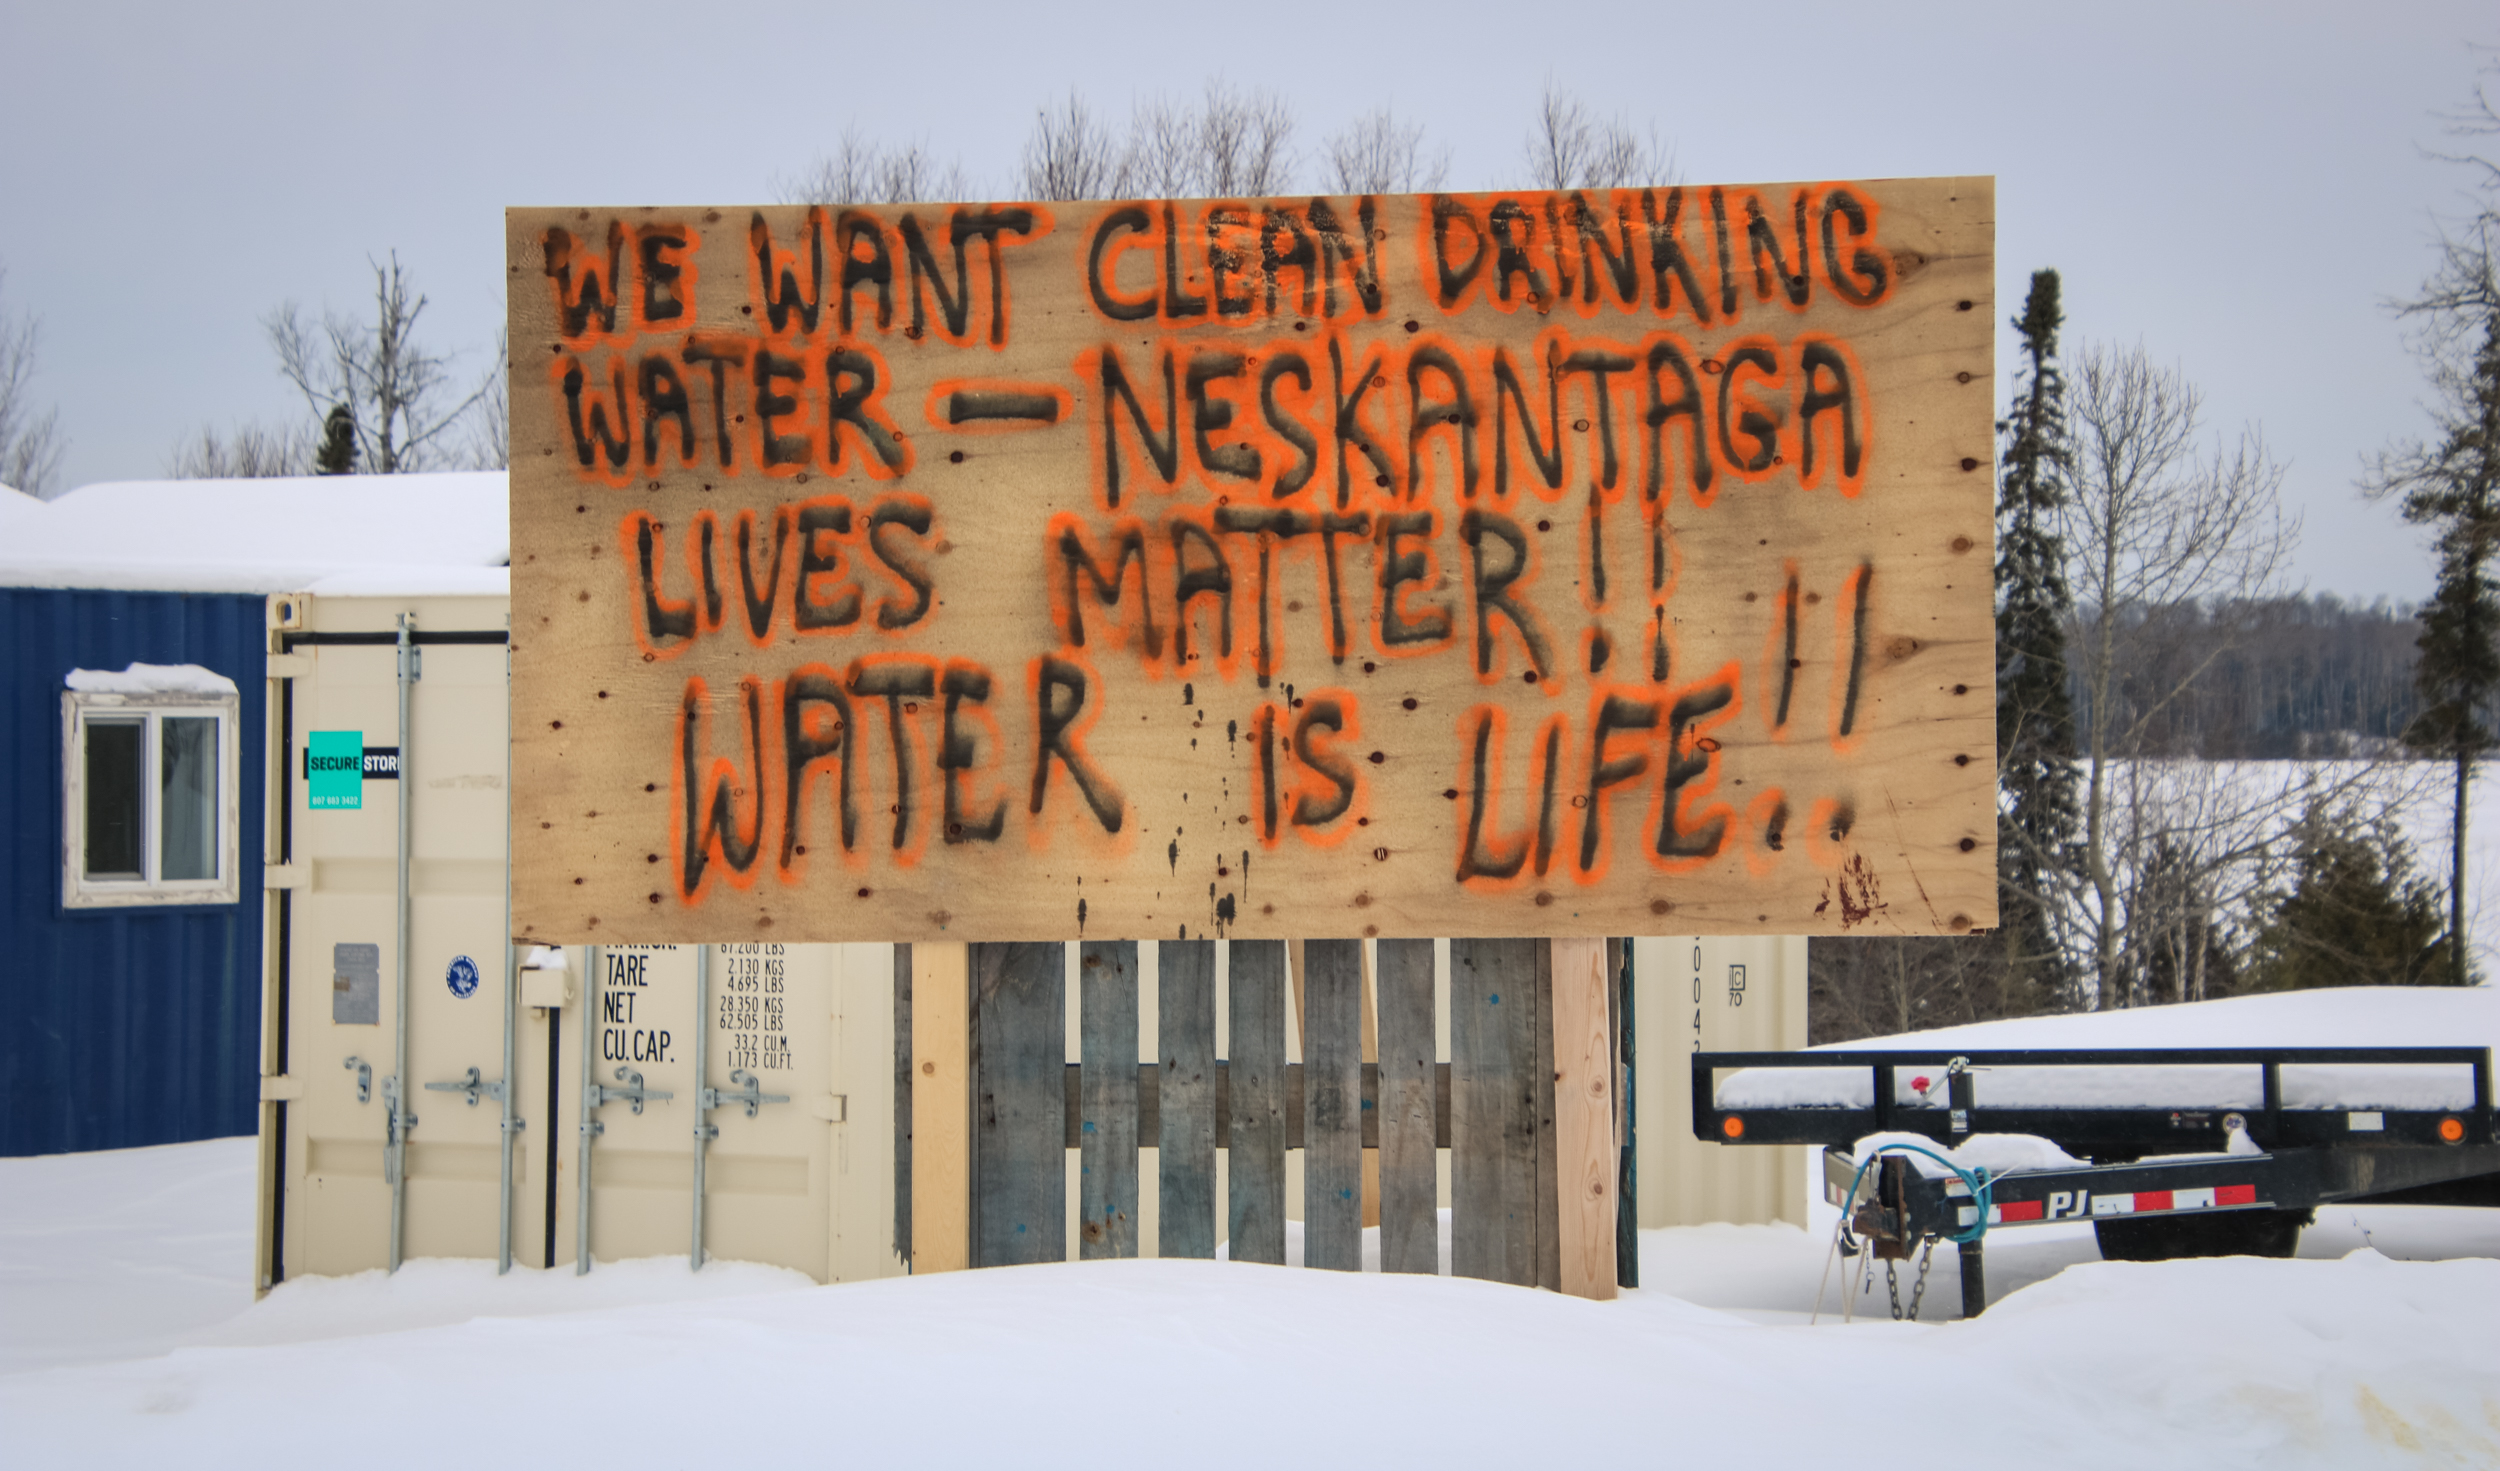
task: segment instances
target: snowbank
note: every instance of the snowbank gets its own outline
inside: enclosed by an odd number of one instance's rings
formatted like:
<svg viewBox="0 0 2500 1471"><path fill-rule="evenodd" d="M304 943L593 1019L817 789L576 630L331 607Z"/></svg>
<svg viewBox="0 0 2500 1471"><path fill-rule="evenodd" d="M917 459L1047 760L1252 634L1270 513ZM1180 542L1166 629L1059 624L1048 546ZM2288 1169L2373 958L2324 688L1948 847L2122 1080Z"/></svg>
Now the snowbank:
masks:
<svg viewBox="0 0 2500 1471"><path fill-rule="evenodd" d="M1656 1293L1602 1305L1479 1282L1154 1261L1032 1267L522 1319L257 1349L187 1350L164 1359L0 1378L0 1423L27 1464L309 1465L353 1449L359 1464L435 1466L484 1454L526 1465L615 1460L706 1465L733 1447L740 1462L874 1466L1079 1466L1149 1447L1201 1466L1651 1464L1824 1467L1881 1425L1934 1451L2048 1466L2353 1466L2426 1450L2463 1461L2500 1455L2486 1396L2500 1351L2500 1262L2396 1263L2368 1251L2339 1262L2232 1261L2084 1267L2006 1301L1977 1323L1826 1331L1760 1327ZM1950 1412L1915 1390L1880 1413L1840 1387L1876 1377L1911 1386L1951 1386Z"/></svg>
<svg viewBox="0 0 2500 1471"><path fill-rule="evenodd" d="M524 1464L1074 1465L1153 1452L1210 1468L1308 1462L1465 1467L1573 1461L1826 1468L1880 1434L1945 1461L2144 1467L2491 1464L2500 1454L2490 1368L2500 1356L2499 1211L2333 1207L2303 1239L2304 1260L2100 1264L2088 1228L2049 1225L1989 1241L1994 1306L1977 1323L1892 1324L1879 1286L1855 1302L1857 1326L1804 1327L1829 1237L1782 1226L1708 1226L1641 1233L1644 1287L1609 1305L1468 1281L1169 1261L1030 1267L818 1288L777 1269L665 1259L496 1277L488 1263L413 1261L398 1274L294 1281L251 1304L252 1140L0 1161L0 1439L12 1464L439 1467L484 1456ZM1927 1313L1950 1312L1955 1256L1936 1252ZM1878 1407L1848 1388L1879 1380L1915 1386Z"/></svg>

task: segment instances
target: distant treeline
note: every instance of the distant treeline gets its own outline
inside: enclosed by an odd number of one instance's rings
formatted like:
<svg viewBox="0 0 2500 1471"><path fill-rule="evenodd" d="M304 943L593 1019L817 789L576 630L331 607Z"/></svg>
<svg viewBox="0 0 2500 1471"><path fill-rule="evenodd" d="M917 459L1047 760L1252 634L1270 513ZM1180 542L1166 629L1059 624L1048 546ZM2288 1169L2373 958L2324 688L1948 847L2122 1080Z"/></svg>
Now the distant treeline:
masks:
<svg viewBox="0 0 2500 1471"><path fill-rule="evenodd" d="M2116 726L2127 728L2138 712L2150 712L2142 749L2111 754L2239 759L2326 758L2384 750L2401 735L2419 707L2413 680L2421 626L2411 607L2382 600L2364 605L2321 594L2217 604L2120 609L2116 621L2122 676L2114 695L2131 707ZM2080 734L2092 695L2080 673L2089 661L2070 656L2070 682ZM2085 609L2069 633L2069 648L2077 654L2099 635L2096 610Z"/></svg>

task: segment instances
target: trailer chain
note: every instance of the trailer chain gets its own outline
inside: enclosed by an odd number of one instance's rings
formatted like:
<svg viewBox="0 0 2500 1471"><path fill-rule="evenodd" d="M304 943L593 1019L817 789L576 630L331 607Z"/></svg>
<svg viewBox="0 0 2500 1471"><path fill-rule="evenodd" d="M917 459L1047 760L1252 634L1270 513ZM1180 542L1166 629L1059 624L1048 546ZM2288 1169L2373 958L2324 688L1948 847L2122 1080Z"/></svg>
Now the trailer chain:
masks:
<svg viewBox="0 0 2500 1471"><path fill-rule="evenodd" d="M1932 1260L1936 1237L1929 1236L1920 1258L1906 1315L1906 1321L1916 1322L1932 1265ZM1895 1262L1886 1261L1886 1277L1892 1317L1895 1321L1905 1321L1905 1314L1901 1300Z"/></svg>

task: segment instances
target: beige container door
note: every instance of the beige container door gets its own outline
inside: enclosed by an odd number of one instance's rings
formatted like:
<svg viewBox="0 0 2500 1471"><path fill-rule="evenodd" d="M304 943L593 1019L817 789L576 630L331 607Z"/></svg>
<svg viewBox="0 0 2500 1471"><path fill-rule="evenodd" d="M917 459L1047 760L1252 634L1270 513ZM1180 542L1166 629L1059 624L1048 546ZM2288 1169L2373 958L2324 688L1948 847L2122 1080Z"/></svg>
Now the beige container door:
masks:
<svg viewBox="0 0 2500 1471"><path fill-rule="evenodd" d="M439 644L422 649L422 677L412 690L412 740L402 745L406 765L400 785L414 801L411 843L410 1107L419 1120L408 1136L405 1257L496 1257L499 1247L501 1103L484 1088L468 1092L471 1069L483 1086L502 1081L506 974L504 942L505 651L499 646ZM515 1171L523 1169L532 1139L526 1128L515 1138ZM392 650L373 650L377 664L390 665Z"/></svg>
<svg viewBox="0 0 2500 1471"><path fill-rule="evenodd" d="M693 1239L696 1150L702 1147L704 1258L784 1266L822 1282L894 1275L902 1269L894 1251L892 946L744 943L713 946L709 989L699 987L697 947L602 947L592 979L559 1014L566 1074L558 1089L566 1104L554 1212L557 1262L572 1263L577 1230L578 1109L590 1096L577 1080L585 1055L578 1026L589 1027L586 1061L603 1092L590 1149L589 1233L593 1266L640 1256L686 1257ZM525 1049L546 1046L546 1013L529 1011L523 1029ZM700 1108L692 1058L702 1046L713 1107ZM534 1229L547 1218L534 1182L518 1215ZM644 1097L641 1115L631 1109L636 1073ZM588 952L569 952L578 975Z"/></svg>
<svg viewBox="0 0 2500 1471"><path fill-rule="evenodd" d="M819 1111L841 1119L818 1124L828 1142L831 1208L830 1280L849 1281L901 1275L905 1266L896 1252L895 1106L898 1082L897 1047L907 1069L910 1041L895 1025L895 946L878 942L792 948L826 956L831 1017L828 1094Z"/></svg>
<svg viewBox="0 0 2500 1471"><path fill-rule="evenodd" d="M830 1078L833 991L838 958L833 946L764 944L715 945L708 1008L708 1081L720 1103L708 1113L714 1131L705 1163L707 1257L769 1263L804 1271L821 1282L828 1277L830 1115L839 1113Z"/></svg>
<svg viewBox="0 0 2500 1471"><path fill-rule="evenodd" d="M293 740L290 751L293 856L304 881L291 897L289 932L289 1071L303 1091L287 1111L284 1253L285 1275L341 1275L387 1265L391 1191L384 1180L385 1088L395 1056L396 829L400 782L366 780L355 809L312 809L303 764L312 731L356 731L366 747L398 745L395 655L389 647L315 646L298 651L311 657L312 673L294 678Z"/></svg>
<svg viewBox="0 0 2500 1471"><path fill-rule="evenodd" d="M1636 1089L1639 1223L1645 1228L1713 1223L1806 1222L1806 1168L1801 1147L1728 1146L1695 1138L1691 1128L1690 1059L1697 1051L1794 1050L1806 1045L1807 945L1803 937L1687 937L1635 940Z"/></svg>
<svg viewBox="0 0 2500 1471"><path fill-rule="evenodd" d="M699 1041L694 946L608 946L595 948L595 964L583 989L582 1033L570 1049L589 1069L587 1085L571 1090L583 1106L590 1106L590 1086L601 1089L590 1115L599 1127L589 1142L589 1240L593 1263L659 1256L685 1256L689 1251L694 1130L701 1116L695 1096L694 1054ZM579 1150L578 1132L565 1145Z"/></svg>

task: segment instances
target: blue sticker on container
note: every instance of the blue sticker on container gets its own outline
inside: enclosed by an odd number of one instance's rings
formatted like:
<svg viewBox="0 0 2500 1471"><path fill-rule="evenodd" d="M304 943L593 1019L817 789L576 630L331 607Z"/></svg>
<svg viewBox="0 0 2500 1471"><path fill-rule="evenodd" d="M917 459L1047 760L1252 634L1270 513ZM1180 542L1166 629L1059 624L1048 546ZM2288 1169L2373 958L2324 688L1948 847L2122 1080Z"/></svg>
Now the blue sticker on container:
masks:
<svg viewBox="0 0 2500 1471"><path fill-rule="evenodd" d="M455 997L465 1000L478 990L480 975L476 963L469 957L462 955L454 958L447 971L447 986Z"/></svg>

